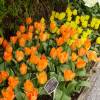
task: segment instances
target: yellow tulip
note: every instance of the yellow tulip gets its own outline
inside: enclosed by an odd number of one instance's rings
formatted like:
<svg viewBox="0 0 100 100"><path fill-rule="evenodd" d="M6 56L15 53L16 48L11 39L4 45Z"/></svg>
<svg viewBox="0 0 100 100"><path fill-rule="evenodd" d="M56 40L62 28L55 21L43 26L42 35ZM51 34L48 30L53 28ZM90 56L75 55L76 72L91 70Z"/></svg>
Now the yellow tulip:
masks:
<svg viewBox="0 0 100 100"><path fill-rule="evenodd" d="M100 38L99 36L96 40L96 43L99 44L100 44Z"/></svg>
<svg viewBox="0 0 100 100"><path fill-rule="evenodd" d="M83 29L80 27L78 27L78 34L82 33Z"/></svg>
<svg viewBox="0 0 100 100"><path fill-rule="evenodd" d="M77 23L75 24L79 24L80 22L80 16L76 16L75 22Z"/></svg>
<svg viewBox="0 0 100 100"><path fill-rule="evenodd" d="M73 44L72 43L75 41L72 39L71 39L67 41L67 43L69 46Z"/></svg>
<svg viewBox="0 0 100 100"><path fill-rule="evenodd" d="M58 18L59 14L57 11L55 14L55 18Z"/></svg>
<svg viewBox="0 0 100 100"><path fill-rule="evenodd" d="M54 16L51 16L50 19L51 22L54 21Z"/></svg>
<svg viewBox="0 0 100 100"><path fill-rule="evenodd" d="M86 28L88 26L88 22L87 21L83 21L82 24L83 28Z"/></svg>
<svg viewBox="0 0 100 100"><path fill-rule="evenodd" d="M66 13L63 12L59 14L58 19L61 20L65 18L66 14Z"/></svg>
<svg viewBox="0 0 100 100"><path fill-rule="evenodd" d="M97 29L99 28L99 23L96 23L94 28Z"/></svg>
<svg viewBox="0 0 100 100"><path fill-rule="evenodd" d="M73 11L73 15L77 15L77 10L75 8Z"/></svg>
<svg viewBox="0 0 100 100"><path fill-rule="evenodd" d="M87 20L89 20L90 16L88 15L86 15L85 18Z"/></svg>
<svg viewBox="0 0 100 100"><path fill-rule="evenodd" d="M67 20L67 21L71 21L72 19L72 17L68 17Z"/></svg>
<svg viewBox="0 0 100 100"><path fill-rule="evenodd" d="M43 25L45 22L45 20L43 16L40 21Z"/></svg>
<svg viewBox="0 0 100 100"><path fill-rule="evenodd" d="M67 7L66 12L67 14L70 10L71 11L70 7Z"/></svg>
<svg viewBox="0 0 100 100"><path fill-rule="evenodd" d="M81 22L84 22L85 21L85 17L83 16L81 16L80 20L81 18Z"/></svg>

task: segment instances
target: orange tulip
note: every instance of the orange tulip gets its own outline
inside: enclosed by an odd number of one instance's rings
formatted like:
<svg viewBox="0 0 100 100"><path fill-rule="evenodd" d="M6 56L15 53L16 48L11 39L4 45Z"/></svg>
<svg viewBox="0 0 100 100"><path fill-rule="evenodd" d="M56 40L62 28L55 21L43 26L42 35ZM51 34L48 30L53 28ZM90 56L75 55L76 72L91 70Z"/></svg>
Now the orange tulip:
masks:
<svg viewBox="0 0 100 100"><path fill-rule="evenodd" d="M45 84L47 80L47 75L45 71L41 72L37 75L37 77L39 84Z"/></svg>
<svg viewBox="0 0 100 100"><path fill-rule="evenodd" d="M37 47L33 46L31 48L31 53L34 54L37 52Z"/></svg>
<svg viewBox="0 0 100 100"><path fill-rule="evenodd" d="M42 33L42 31L39 35L39 39L42 41L46 41L48 38L48 34L46 33Z"/></svg>
<svg viewBox="0 0 100 100"><path fill-rule="evenodd" d="M56 58L57 54L56 49L53 47L50 52L50 56L54 59Z"/></svg>
<svg viewBox="0 0 100 100"><path fill-rule="evenodd" d="M62 47L59 47L56 49L57 55L58 58L63 50L63 48Z"/></svg>
<svg viewBox="0 0 100 100"><path fill-rule="evenodd" d="M19 31L17 31L16 34L19 39L21 36L21 32Z"/></svg>
<svg viewBox="0 0 100 100"><path fill-rule="evenodd" d="M63 25L60 27L60 31L63 36L67 36L69 38L71 34L71 30L72 30L70 26L69 27L65 25Z"/></svg>
<svg viewBox="0 0 100 100"><path fill-rule="evenodd" d="M39 22L34 22L34 26L37 30L39 26Z"/></svg>
<svg viewBox="0 0 100 100"><path fill-rule="evenodd" d="M24 25L20 25L19 27L19 31L22 33L26 32L25 31L25 26Z"/></svg>
<svg viewBox="0 0 100 100"><path fill-rule="evenodd" d="M59 60L61 64L62 62L62 64L66 62L68 59L68 53L66 52L62 52L59 56Z"/></svg>
<svg viewBox="0 0 100 100"><path fill-rule="evenodd" d="M44 32L45 28L45 27L42 23L38 22L36 22L35 21L34 26L38 31L43 32Z"/></svg>
<svg viewBox="0 0 100 100"><path fill-rule="evenodd" d="M66 25L62 25L60 28L61 35L62 33L63 35L67 33L68 33L67 30L67 26Z"/></svg>
<svg viewBox="0 0 100 100"><path fill-rule="evenodd" d="M37 69L38 71L42 71L47 68L48 62L48 60L46 59L40 59L37 65Z"/></svg>
<svg viewBox="0 0 100 100"><path fill-rule="evenodd" d="M11 53L12 53L13 49L11 45L9 44L8 44L5 49L6 49L6 52Z"/></svg>
<svg viewBox="0 0 100 100"><path fill-rule="evenodd" d="M71 46L72 51L76 50L76 45L74 41Z"/></svg>
<svg viewBox="0 0 100 100"><path fill-rule="evenodd" d="M39 91L35 88L30 92L26 92L26 96L28 97L28 100L37 100L38 92Z"/></svg>
<svg viewBox="0 0 100 100"><path fill-rule="evenodd" d="M32 32L28 32L27 34L28 36L28 40L32 40L33 34Z"/></svg>
<svg viewBox="0 0 100 100"><path fill-rule="evenodd" d="M12 60L12 53L11 53L5 51L3 57L4 60L8 62Z"/></svg>
<svg viewBox="0 0 100 100"><path fill-rule="evenodd" d="M1 84L3 80L2 79L2 75L0 73L0 84Z"/></svg>
<svg viewBox="0 0 100 100"><path fill-rule="evenodd" d="M23 41L28 40L29 40L29 38L28 34L24 33L23 33L19 39L22 38L25 40Z"/></svg>
<svg viewBox="0 0 100 100"><path fill-rule="evenodd" d="M16 53L16 59L18 62L22 61L24 57L24 53L21 51L17 50Z"/></svg>
<svg viewBox="0 0 100 100"><path fill-rule="evenodd" d="M4 48L8 45L8 41L6 40L4 40L2 44L3 48Z"/></svg>
<svg viewBox="0 0 100 100"><path fill-rule="evenodd" d="M58 46L60 46L64 44L64 40L63 37L60 37L56 39L57 45Z"/></svg>
<svg viewBox="0 0 100 100"><path fill-rule="evenodd" d="M90 39L87 39L84 44L84 47L87 49L85 50L89 50L91 46L91 42Z"/></svg>
<svg viewBox="0 0 100 100"><path fill-rule="evenodd" d="M9 75L7 71L1 71L1 74L0 72L2 79L3 80L7 79Z"/></svg>
<svg viewBox="0 0 100 100"><path fill-rule="evenodd" d="M85 67L86 65L86 63L83 59L79 58L78 57L76 67L79 69L81 69Z"/></svg>
<svg viewBox="0 0 100 100"><path fill-rule="evenodd" d="M24 49L25 55L30 55L31 53L31 49L29 47L25 47Z"/></svg>
<svg viewBox="0 0 100 100"><path fill-rule="evenodd" d="M90 62L91 61L96 61L97 59L97 55L95 51L91 51L91 50L87 52L87 56Z"/></svg>
<svg viewBox="0 0 100 100"><path fill-rule="evenodd" d="M26 19L26 24L31 24L32 23L32 19L33 18L29 17L27 18Z"/></svg>
<svg viewBox="0 0 100 100"><path fill-rule="evenodd" d="M34 26L32 25L31 24L28 28L29 33L30 32L33 32L34 30Z"/></svg>
<svg viewBox="0 0 100 100"><path fill-rule="evenodd" d="M20 70L19 68L21 74L24 75L27 73L27 65L24 63L23 62L20 66Z"/></svg>
<svg viewBox="0 0 100 100"><path fill-rule="evenodd" d="M42 54L41 57L41 59L46 59L46 58L45 54Z"/></svg>
<svg viewBox="0 0 100 100"><path fill-rule="evenodd" d="M1 93L4 99L1 100L14 100L15 96L13 89L11 87L7 87L7 88L2 90Z"/></svg>
<svg viewBox="0 0 100 100"><path fill-rule="evenodd" d="M82 45L81 39L76 39L75 42L77 48L80 48Z"/></svg>
<svg viewBox="0 0 100 100"><path fill-rule="evenodd" d="M62 37L66 43L70 38L70 33L66 33L68 34L64 34Z"/></svg>
<svg viewBox="0 0 100 100"><path fill-rule="evenodd" d="M4 39L2 38L4 37L0 37L0 45L2 45Z"/></svg>
<svg viewBox="0 0 100 100"><path fill-rule="evenodd" d="M10 39L10 40L14 45L17 41L17 36L11 36Z"/></svg>
<svg viewBox="0 0 100 100"><path fill-rule="evenodd" d="M34 87L32 81L30 80L26 80L24 84L24 88L25 92L31 92L32 91Z"/></svg>
<svg viewBox="0 0 100 100"><path fill-rule="evenodd" d="M75 73L70 70L71 69L66 69L64 72L64 77L65 81L70 81L74 79L75 77Z"/></svg>
<svg viewBox="0 0 100 100"><path fill-rule="evenodd" d="M56 23L55 22L51 22L50 25L50 29L53 31L56 27Z"/></svg>
<svg viewBox="0 0 100 100"><path fill-rule="evenodd" d="M70 31L71 38L77 31L77 30L72 28Z"/></svg>
<svg viewBox="0 0 100 100"><path fill-rule="evenodd" d="M77 55L75 52L72 52L72 56L71 57L72 61L76 61L78 56Z"/></svg>
<svg viewBox="0 0 100 100"><path fill-rule="evenodd" d="M13 89L17 86L19 82L18 77L10 76L8 79L8 85Z"/></svg>
<svg viewBox="0 0 100 100"><path fill-rule="evenodd" d="M82 56L86 55L86 49L82 47L82 49L81 47L78 51L78 55L80 56Z"/></svg>
<svg viewBox="0 0 100 100"><path fill-rule="evenodd" d="M19 46L24 47L26 43L26 42L25 38L20 38L19 41Z"/></svg>
<svg viewBox="0 0 100 100"><path fill-rule="evenodd" d="M38 64L39 60L39 57L34 54L31 54L30 59L29 58L30 63L34 64Z"/></svg>

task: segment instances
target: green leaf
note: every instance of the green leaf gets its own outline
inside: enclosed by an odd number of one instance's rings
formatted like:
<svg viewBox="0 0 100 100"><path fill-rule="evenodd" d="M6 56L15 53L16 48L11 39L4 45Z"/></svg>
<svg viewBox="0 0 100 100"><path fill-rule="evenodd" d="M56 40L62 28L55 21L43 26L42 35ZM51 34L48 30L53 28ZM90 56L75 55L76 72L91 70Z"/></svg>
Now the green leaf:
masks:
<svg viewBox="0 0 100 100"><path fill-rule="evenodd" d="M0 56L0 65L3 61L3 60Z"/></svg>
<svg viewBox="0 0 100 100"><path fill-rule="evenodd" d="M57 74L54 72L50 72L50 76L49 74L50 78L54 77L57 78Z"/></svg>
<svg viewBox="0 0 100 100"><path fill-rule="evenodd" d="M61 100L61 98L63 94L63 92L59 89L58 89L55 91L54 100Z"/></svg>
<svg viewBox="0 0 100 100"><path fill-rule="evenodd" d="M28 73L27 74L23 76L23 79L27 80L30 79L31 75L32 74Z"/></svg>
<svg viewBox="0 0 100 100"><path fill-rule="evenodd" d="M77 70L76 73L77 76L82 76L80 77L86 76L86 69L81 69L83 70Z"/></svg>
<svg viewBox="0 0 100 100"><path fill-rule="evenodd" d="M9 74L10 76L14 76L14 73L12 69L10 67L9 70Z"/></svg>
<svg viewBox="0 0 100 100"><path fill-rule="evenodd" d="M53 72L55 72L55 67L52 59L48 58L49 60L48 66L50 71Z"/></svg>
<svg viewBox="0 0 100 100"><path fill-rule="evenodd" d="M74 80L70 82L67 86L65 90L67 95L71 95L75 90L75 88L77 84L78 83Z"/></svg>
<svg viewBox="0 0 100 100"><path fill-rule="evenodd" d="M4 66L5 66L4 63L1 63L0 66L0 70L4 70L5 69Z"/></svg>
<svg viewBox="0 0 100 100"><path fill-rule="evenodd" d="M36 71L36 67L33 63L32 65L31 63L32 71Z"/></svg>
<svg viewBox="0 0 100 100"><path fill-rule="evenodd" d="M0 27L0 36L4 37L3 36L3 31Z"/></svg>
<svg viewBox="0 0 100 100"><path fill-rule="evenodd" d="M69 65L73 72L74 70L75 72L75 66L74 61L73 63L70 59L69 61Z"/></svg>
<svg viewBox="0 0 100 100"><path fill-rule="evenodd" d="M79 86L84 87L85 86L86 87L90 87L90 82L88 81L81 81L79 84Z"/></svg>
<svg viewBox="0 0 100 100"><path fill-rule="evenodd" d="M32 41L29 42L28 43L27 41L26 46L30 47L32 45Z"/></svg>
<svg viewBox="0 0 100 100"><path fill-rule="evenodd" d="M19 91L17 91L16 94L16 99L19 100L27 100L27 98L25 94Z"/></svg>
<svg viewBox="0 0 100 100"><path fill-rule="evenodd" d="M71 100L71 97L67 95L66 94L63 90L57 89L55 92L54 96L54 100Z"/></svg>
<svg viewBox="0 0 100 100"><path fill-rule="evenodd" d="M88 58L85 56L82 57L84 61L88 62Z"/></svg>
<svg viewBox="0 0 100 100"><path fill-rule="evenodd" d="M46 90L45 92L44 87L39 87L38 91L39 89L39 95L41 95L46 94Z"/></svg>
<svg viewBox="0 0 100 100"><path fill-rule="evenodd" d="M64 64L60 66L60 69L63 73L65 69L70 69L70 66L68 64Z"/></svg>
<svg viewBox="0 0 100 100"><path fill-rule="evenodd" d="M59 73L57 76L58 81L64 81L64 75L63 77L62 73Z"/></svg>
<svg viewBox="0 0 100 100"><path fill-rule="evenodd" d="M62 96L61 100L71 100L71 97L66 95L65 92Z"/></svg>

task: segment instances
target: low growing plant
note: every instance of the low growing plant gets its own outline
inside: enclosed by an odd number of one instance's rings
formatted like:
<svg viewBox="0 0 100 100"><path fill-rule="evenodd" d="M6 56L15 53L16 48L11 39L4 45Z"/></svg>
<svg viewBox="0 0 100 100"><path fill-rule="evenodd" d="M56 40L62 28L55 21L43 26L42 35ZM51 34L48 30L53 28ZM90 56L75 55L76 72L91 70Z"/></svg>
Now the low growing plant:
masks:
<svg viewBox="0 0 100 100"><path fill-rule="evenodd" d="M85 86L89 86L89 84L87 80L86 80L88 76L87 73L87 65L91 62L99 62L100 60L98 56L98 49L92 45L95 35L99 36L98 31L100 27L100 19L86 15L82 15L78 13L77 9L73 9L73 7L68 7L65 12L57 12L53 11L49 21L46 25L45 20L43 17L40 21L35 21L30 17L26 18L25 23L23 23L19 26L19 30L17 31L15 36L11 36L9 41L6 40L1 37L0 38L0 45L2 45L4 49L4 54L0 61L0 100L37 100L38 96L40 95L47 94L47 93L44 88L45 84L53 77L55 77L59 83L55 91L53 91L53 99L56 100L71 100L71 98L74 94L75 93L80 92L80 89ZM98 42L97 41L98 45L100 45L100 43ZM100 40L100 39L96 40L98 41Z"/></svg>

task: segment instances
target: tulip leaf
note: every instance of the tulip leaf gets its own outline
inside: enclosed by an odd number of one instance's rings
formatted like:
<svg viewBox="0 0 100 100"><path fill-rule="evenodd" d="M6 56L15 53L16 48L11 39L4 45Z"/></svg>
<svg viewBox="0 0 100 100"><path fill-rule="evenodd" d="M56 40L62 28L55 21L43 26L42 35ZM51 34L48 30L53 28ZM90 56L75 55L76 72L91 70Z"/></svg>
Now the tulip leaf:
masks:
<svg viewBox="0 0 100 100"><path fill-rule="evenodd" d="M67 95L71 95L75 90L75 88L77 84L78 83L74 80L70 82L67 86L65 90Z"/></svg>
<svg viewBox="0 0 100 100"><path fill-rule="evenodd" d="M1 63L0 66L0 70L4 70L5 69L4 66L5 66L4 63Z"/></svg>
<svg viewBox="0 0 100 100"><path fill-rule="evenodd" d="M64 81L64 77L62 73L59 73L57 78L59 82L60 81Z"/></svg>
<svg viewBox="0 0 100 100"><path fill-rule="evenodd" d="M90 82L88 81L81 81L79 84L79 86L84 87L90 87Z"/></svg>
<svg viewBox="0 0 100 100"><path fill-rule="evenodd" d="M64 93L62 96L61 100L71 100L71 97L68 96Z"/></svg>
<svg viewBox="0 0 100 100"><path fill-rule="evenodd" d="M71 97L67 95L66 94L65 92L59 89L58 88L55 92L54 96L54 100L71 100Z"/></svg>
<svg viewBox="0 0 100 100"><path fill-rule="evenodd" d="M77 76L81 76L80 77L86 76L86 69L81 69L83 70L77 70L76 72Z"/></svg>
<svg viewBox="0 0 100 100"><path fill-rule="evenodd" d="M16 94L16 99L19 100L27 100L27 98L25 94L20 91L17 91Z"/></svg>
<svg viewBox="0 0 100 100"><path fill-rule="evenodd" d="M74 70L75 72L75 66L74 61L73 63L70 59L69 61L69 65L73 72Z"/></svg>
<svg viewBox="0 0 100 100"><path fill-rule="evenodd" d="M59 89L58 88L55 92L54 100L61 100L61 98L63 94L63 92Z"/></svg>

